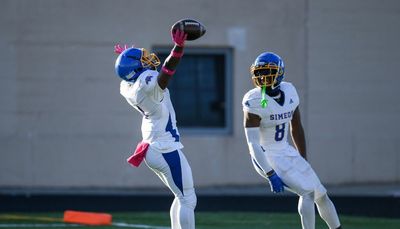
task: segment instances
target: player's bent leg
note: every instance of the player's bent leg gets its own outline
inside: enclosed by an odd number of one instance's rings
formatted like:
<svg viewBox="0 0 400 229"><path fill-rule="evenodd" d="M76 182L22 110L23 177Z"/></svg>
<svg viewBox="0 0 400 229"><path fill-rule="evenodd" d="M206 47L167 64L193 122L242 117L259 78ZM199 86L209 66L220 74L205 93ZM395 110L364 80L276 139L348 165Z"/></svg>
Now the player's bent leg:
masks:
<svg viewBox="0 0 400 229"><path fill-rule="evenodd" d="M339 218L334 205L326 193L324 195L320 197L315 200L316 206L317 204L318 211L322 219L326 222L330 229L339 229L341 225L340 224Z"/></svg>
<svg viewBox="0 0 400 229"><path fill-rule="evenodd" d="M171 228L180 228L179 219L179 202L177 197L175 197L170 209L170 216L171 224Z"/></svg>
<svg viewBox="0 0 400 229"><path fill-rule="evenodd" d="M179 209L179 221L182 229L195 229L195 221L194 210L196 206L197 202L197 198L195 192L193 181L191 168L183 152L179 150L178 151L181 163L181 169L183 184L183 192L179 193L178 194L174 193L178 199L180 208Z"/></svg>
<svg viewBox="0 0 400 229"><path fill-rule="evenodd" d="M151 149L147 152L146 159L146 163L160 178L169 188L174 194L175 198L170 210L172 229L194 229L195 227L194 211L196 204L196 197L193 185L193 181L191 169L187 160L183 153L179 150L167 153L162 153Z"/></svg>
<svg viewBox="0 0 400 229"><path fill-rule="evenodd" d="M298 211L301 219L302 227L304 229L314 229L315 227L315 212L314 201L314 197L313 193L309 193L299 197L298 207Z"/></svg>
<svg viewBox="0 0 400 229"><path fill-rule="evenodd" d="M292 191L300 196L306 195L312 192L314 196L314 200L319 197L326 193L326 189L321 183L319 179L307 161L306 161L300 156L285 156L283 157L273 157L269 158L274 169L276 173L280 176L284 183L288 186L288 190Z"/></svg>
<svg viewBox="0 0 400 229"><path fill-rule="evenodd" d="M272 165L276 173L280 176L283 181L289 188L284 188L295 193L300 196L298 207L298 209L301 219L303 229L315 228L315 211L314 202L317 197L320 197L326 193L326 190L313 170L307 161L299 155L300 156L283 156L269 157L270 164Z"/></svg>
<svg viewBox="0 0 400 229"><path fill-rule="evenodd" d="M179 222L182 229L186 229L186 228L190 229L194 229L195 227L195 223L194 210L196 206L197 200L195 193L193 188L191 189L185 189L184 191L185 195L181 197L181 195L177 197L179 201L179 212L178 210L179 218Z"/></svg>
<svg viewBox="0 0 400 229"><path fill-rule="evenodd" d="M174 229L182 229L187 228L194 229L195 227L195 222L194 211L197 201L197 199L193 188L190 192L190 190L185 190L185 196L180 195L175 197L170 209L171 228Z"/></svg>

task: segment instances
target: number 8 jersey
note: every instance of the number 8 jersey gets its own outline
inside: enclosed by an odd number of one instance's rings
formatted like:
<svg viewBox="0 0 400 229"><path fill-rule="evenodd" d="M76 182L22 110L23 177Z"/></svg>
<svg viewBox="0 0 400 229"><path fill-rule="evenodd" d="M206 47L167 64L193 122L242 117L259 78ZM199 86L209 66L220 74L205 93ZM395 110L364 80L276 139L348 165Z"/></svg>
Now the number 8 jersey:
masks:
<svg viewBox="0 0 400 229"><path fill-rule="evenodd" d="M280 87L281 93L280 104L271 97L267 95L265 96L268 102L266 108L261 108L261 98L262 100L261 88L255 88L247 92L244 96L242 103L243 107L243 111L257 115L261 118L260 127L260 143L264 149L273 153L282 153L282 150L287 148L289 145L287 137L292 116L299 103L299 98L295 88L291 83L285 82L281 82ZM297 152L292 150L285 150L285 155L297 155Z"/></svg>
<svg viewBox="0 0 400 229"><path fill-rule="evenodd" d="M135 82L122 81L120 85L120 93L126 99L129 104L143 115L141 130L142 132L143 141L149 143L150 146L161 152L171 152L175 150L183 148L183 146L180 142L179 137L179 133L176 124L176 119L175 112L170 99L170 95L168 89L162 90L159 86L157 80L158 72L153 70L146 70L139 76Z"/></svg>

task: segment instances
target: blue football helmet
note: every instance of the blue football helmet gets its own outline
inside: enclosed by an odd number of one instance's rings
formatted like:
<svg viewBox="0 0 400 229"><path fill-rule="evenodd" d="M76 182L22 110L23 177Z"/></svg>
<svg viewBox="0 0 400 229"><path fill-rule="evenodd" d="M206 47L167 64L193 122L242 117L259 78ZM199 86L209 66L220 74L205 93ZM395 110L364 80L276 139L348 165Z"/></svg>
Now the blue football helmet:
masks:
<svg viewBox="0 0 400 229"><path fill-rule="evenodd" d="M147 69L151 69L155 70L160 63L159 58L153 53L149 54L146 49L142 48L128 48L121 53L118 57L115 63L115 70L117 75L121 78L126 81L135 81L139 75Z"/></svg>
<svg viewBox="0 0 400 229"><path fill-rule="evenodd" d="M270 90L275 91L279 90L279 86L284 78L284 63L280 56L274 53L270 52L264 52L258 56L254 62L251 66L250 71L254 85L258 87L262 87L264 86Z"/></svg>

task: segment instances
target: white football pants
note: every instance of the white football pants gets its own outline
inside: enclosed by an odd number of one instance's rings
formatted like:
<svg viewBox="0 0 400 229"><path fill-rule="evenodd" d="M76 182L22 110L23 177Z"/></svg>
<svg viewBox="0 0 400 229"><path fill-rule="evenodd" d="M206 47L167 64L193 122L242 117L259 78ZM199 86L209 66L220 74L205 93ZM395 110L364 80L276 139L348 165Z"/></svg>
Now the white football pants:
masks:
<svg viewBox="0 0 400 229"><path fill-rule="evenodd" d="M281 156L275 152L271 156L266 151L266 156L270 166L274 169L277 174L288 187L284 189L291 191L299 196L298 210L300 215L303 229L315 229L315 210L314 203L317 205L319 213L322 219L328 224L329 228L336 228L340 226L339 219L333 204L327 195L327 191L310 165L300 154L293 156L286 156L283 151ZM267 179L265 174L253 159L252 161L255 169L262 176ZM291 147L287 150L296 150Z"/></svg>
<svg viewBox="0 0 400 229"><path fill-rule="evenodd" d="M317 199L321 197L326 194L326 189L321 183L318 177L307 161L302 157L298 154L294 156L285 156L284 152L280 155L276 154L270 155L266 152L266 157L269 164L274 169L277 174L287 186L285 189L295 193L301 196L314 192L314 198ZM267 177L260 167L256 164L255 160L252 160L255 170L262 176L267 180ZM291 146L288 150L294 150Z"/></svg>
<svg viewBox="0 0 400 229"><path fill-rule="evenodd" d="M191 168L186 158L181 150L177 150L167 153L162 153L149 147L145 159L147 166L158 175L158 176L162 181L173 193L175 197L170 209L171 229L195 229L195 222L194 211L197 201L196 195L195 193Z"/></svg>

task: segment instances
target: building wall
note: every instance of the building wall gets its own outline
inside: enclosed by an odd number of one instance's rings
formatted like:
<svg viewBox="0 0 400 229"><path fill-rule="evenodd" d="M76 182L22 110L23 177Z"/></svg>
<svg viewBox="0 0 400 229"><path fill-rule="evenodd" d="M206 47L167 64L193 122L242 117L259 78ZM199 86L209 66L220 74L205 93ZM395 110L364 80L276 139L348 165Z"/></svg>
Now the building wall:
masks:
<svg viewBox="0 0 400 229"><path fill-rule="evenodd" d="M236 0L226 1L192 0L154 1L90 1L36 0L2 0L0 11L0 105L0 187L46 188L103 187L107 188L161 187L162 183L143 165L139 168L132 168L125 161L140 139L140 117L119 94L119 81L114 72L113 44L118 43L134 44L149 49L154 46L171 44L169 28L177 19L191 17L200 20L207 28L207 34L199 40L186 43L193 47L230 47L234 48L233 91L233 135L182 135L184 151L191 165L196 186L209 186L259 184L264 182L255 172L250 162L242 126L241 99L252 86L248 70L251 63L258 54L267 50L276 52L284 58L286 66L286 79L296 85L301 98L302 117L307 134L309 159L324 183L332 184L370 182L399 182L400 176L398 149L400 141L395 120L400 107L395 101L399 96L396 86L399 82L394 67L399 58L399 2L386 0L381 3L357 0L347 1L286 0L282 1L263 0L250 2Z"/></svg>
<svg viewBox="0 0 400 229"><path fill-rule="evenodd" d="M397 100L400 96L400 92L397 88L399 81L396 65L400 60L400 47L398 43L400 36L400 2L393 0L386 0L381 2L367 1L313 1L309 2L308 45L308 60L307 66L308 76L308 106L309 140L311 161L323 180L333 183L391 182L400 181L400 159L399 154L400 144L399 125L396 121L400 110L400 106Z"/></svg>

